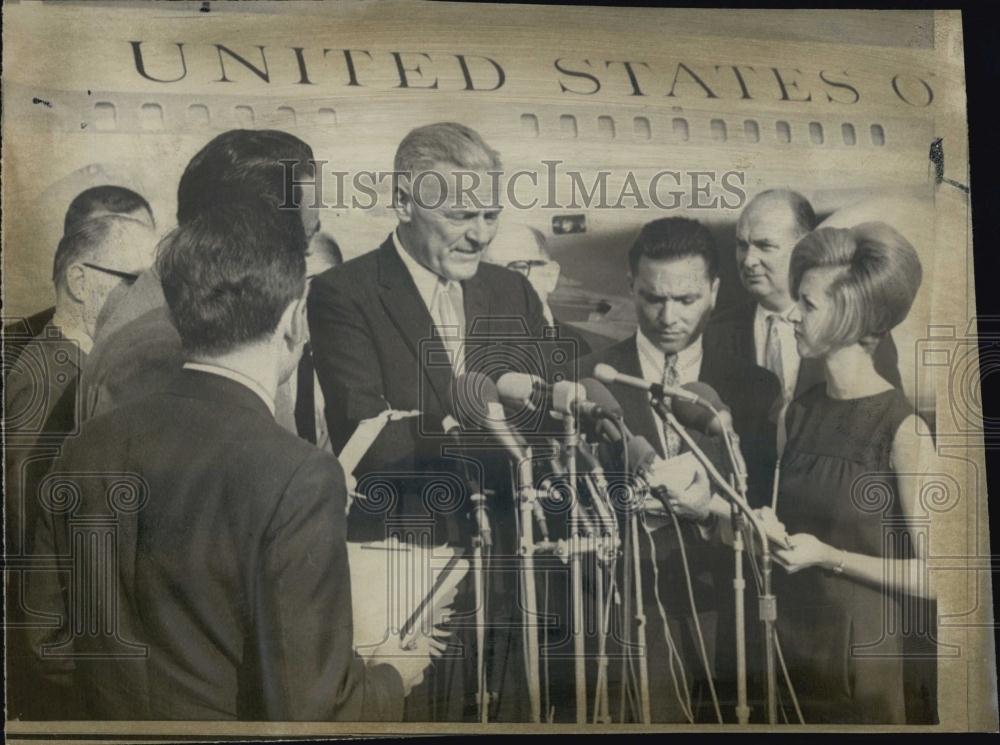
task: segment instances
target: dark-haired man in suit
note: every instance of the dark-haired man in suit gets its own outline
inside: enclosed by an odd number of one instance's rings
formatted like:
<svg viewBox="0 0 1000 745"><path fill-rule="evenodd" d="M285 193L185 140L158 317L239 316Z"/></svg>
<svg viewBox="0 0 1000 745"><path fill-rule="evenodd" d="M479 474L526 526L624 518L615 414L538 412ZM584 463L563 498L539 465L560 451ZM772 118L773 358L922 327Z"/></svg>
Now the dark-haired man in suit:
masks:
<svg viewBox="0 0 1000 745"><path fill-rule="evenodd" d="M307 334L305 311L305 234L302 224L276 212L245 206L222 206L190 219L171 234L157 258L157 269L172 322L180 337L185 360L182 370L162 389L88 420L52 468L53 489L68 488L76 497L64 510L45 496L35 549L39 558L61 561L69 571L35 573L29 580L30 606L62 622L34 629L34 650L53 676L71 677L86 699L86 717L102 720L399 720L405 695L420 679L438 642L420 634L411 650L391 634L366 663L354 653L351 585L345 538L346 487L337 459L282 428L275 420L277 389L295 372ZM94 522L113 527L114 541L85 556ZM82 625L81 608L91 609L100 626Z"/></svg>
<svg viewBox="0 0 1000 745"><path fill-rule="evenodd" d="M584 360L581 369L589 371L602 362L622 373L674 388L697 380L712 386L729 409L750 470L749 479L755 490L766 490L774 458L774 431L765 414L778 393L776 381L764 370L702 343L702 335L716 301L719 285L717 256L708 228L687 218L665 218L646 224L629 251L629 284L638 317L637 334ZM729 647L732 621L728 608L723 555L718 546L709 544L691 522L686 522L679 537L670 524L652 533L659 573L659 587L669 621L669 628L689 677L698 681L703 706L706 702L705 675L679 555L679 541L683 539L692 573L694 596L714 673L717 619L719 624L718 644ZM653 563L647 543L643 543L644 596L653 721L686 722L684 709L677 700L658 608L653 591ZM645 436L661 458L673 458L686 450L679 436L656 417L649 404L649 394L639 389L617 384L608 387L624 409L625 421L635 434ZM723 469L727 464L718 441L694 431L692 436ZM693 716L715 720L704 708Z"/></svg>

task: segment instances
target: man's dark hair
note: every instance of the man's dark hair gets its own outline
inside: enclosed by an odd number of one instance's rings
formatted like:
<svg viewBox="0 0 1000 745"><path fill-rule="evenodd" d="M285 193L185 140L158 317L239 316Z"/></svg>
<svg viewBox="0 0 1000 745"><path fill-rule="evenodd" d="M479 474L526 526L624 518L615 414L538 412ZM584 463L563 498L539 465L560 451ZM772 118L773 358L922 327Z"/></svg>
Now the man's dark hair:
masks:
<svg viewBox="0 0 1000 745"><path fill-rule="evenodd" d="M296 180L309 179L313 171L313 153L309 145L291 134L275 130L231 130L214 137L189 162L180 180L177 203L177 224L183 225L203 213L216 210L221 204L257 202L263 208L297 208L302 202L301 187L286 190L293 174ZM300 219L296 209L287 209L290 215ZM294 175L291 166L280 161L293 161Z"/></svg>
<svg viewBox="0 0 1000 745"><path fill-rule="evenodd" d="M170 314L186 352L215 355L227 352L241 345L261 340L273 332L288 304L304 293L306 240L301 220L290 220L280 211L255 208L252 204L229 204L197 215L177 227L162 244L156 265Z"/></svg>
<svg viewBox="0 0 1000 745"><path fill-rule="evenodd" d="M652 260L665 261L700 255L704 259L709 278L713 280L718 276L718 258L711 234L707 227L695 220L681 217L660 218L644 225L629 251L629 268L633 276L637 273L639 261L643 257Z"/></svg>
<svg viewBox="0 0 1000 745"><path fill-rule="evenodd" d="M70 204L65 215L63 234L67 236L77 231L80 225L93 217L111 214L127 214L143 209L149 214L150 224L155 228L155 222L151 208L147 200L136 192L124 187L112 185L103 185L86 189L75 197Z"/></svg>

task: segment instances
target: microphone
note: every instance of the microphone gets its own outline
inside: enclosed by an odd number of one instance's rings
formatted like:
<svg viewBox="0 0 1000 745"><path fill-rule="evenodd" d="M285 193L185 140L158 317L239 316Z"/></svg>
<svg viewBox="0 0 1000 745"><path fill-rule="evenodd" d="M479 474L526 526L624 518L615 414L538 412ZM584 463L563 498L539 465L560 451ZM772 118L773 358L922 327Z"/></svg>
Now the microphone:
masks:
<svg viewBox="0 0 1000 745"><path fill-rule="evenodd" d="M511 430L506 419L506 414L500 402L496 384L487 376L481 373L473 371L465 373L454 378L449 389L452 410L466 429L486 430L492 433L508 450L515 459L520 460L526 457L525 451L527 444L520 435Z"/></svg>
<svg viewBox="0 0 1000 745"><path fill-rule="evenodd" d="M599 381L605 384L612 384L616 383L648 391L656 398L668 397L676 401L686 401L692 404L702 404L701 398L696 394L679 387L664 386L659 383L651 383L641 378L621 373L609 365L601 363L594 368L594 376Z"/></svg>
<svg viewBox="0 0 1000 745"><path fill-rule="evenodd" d="M496 383L496 388L499 398L509 402L514 403L534 409L533 399L538 393L543 395L549 392L550 387L545 380L537 376L525 373L509 372L500 376Z"/></svg>
<svg viewBox="0 0 1000 745"><path fill-rule="evenodd" d="M697 381L683 385L682 388L694 394L700 399L698 404L693 404L687 401L681 400L674 402L672 411L677 420L684 426L712 436L720 436L731 427L731 420L730 411L713 388L705 383ZM730 421L722 420L725 415Z"/></svg>
<svg viewBox="0 0 1000 745"><path fill-rule="evenodd" d="M468 461L464 458L460 458L461 464L461 474L471 494L470 499L472 506L471 515L477 527L478 535L483 547L488 550L492 547L492 533L486 506L486 496L480 488L479 481L474 478ZM456 445L461 444L462 426L453 416L449 415L442 420L442 429L452 440Z"/></svg>

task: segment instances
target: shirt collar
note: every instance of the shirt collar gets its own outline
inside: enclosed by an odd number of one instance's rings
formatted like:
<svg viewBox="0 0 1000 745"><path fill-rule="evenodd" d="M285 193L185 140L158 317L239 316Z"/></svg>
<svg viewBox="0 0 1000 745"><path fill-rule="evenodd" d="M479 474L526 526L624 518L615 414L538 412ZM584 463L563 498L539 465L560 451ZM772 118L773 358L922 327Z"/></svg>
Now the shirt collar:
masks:
<svg viewBox="0 0 1000 745"><path fill-rule="evenodd" d="M766 325L770 317L773 316L783 321L790 323L790 317L795 306L791 304L787 310L781 312L768 310L761 305L757 303L755 319L758 324L762 325Z"/></svg>
<svg viewBox="0 0 1000 745"><path fill-rule="evenodd" d="M662 376L665 360L665 355L655 344L644 335L641 329L637 329L636 338L637 347L641 357L645 357L658 373ZM700 366L703 354L703 342L700 334L694 343L677 353L677 364L678 370L685 370Z"/></svg>
<svg viewBox="0 0 1000 745"><path fill-rule="evenodd" d="M185 369L203 372L216 375L238 383L250 389L264 402L273 417L276 412L276 406L274 398L266 391L262 385L252 378L233 369L207 363L187 362L182 366Z"/></svg>
<svg viewBox="0 0 1000 745"><path fill-rule="evenodd" d="M414 259L403 247L398 235L398 230L394 230L392 234L393 244L399 256L415 284L419 294L429 310L433 308L438 287L447 281L461 290L461 284L457 282L451 282L441 277L425 267Z"/></svg>

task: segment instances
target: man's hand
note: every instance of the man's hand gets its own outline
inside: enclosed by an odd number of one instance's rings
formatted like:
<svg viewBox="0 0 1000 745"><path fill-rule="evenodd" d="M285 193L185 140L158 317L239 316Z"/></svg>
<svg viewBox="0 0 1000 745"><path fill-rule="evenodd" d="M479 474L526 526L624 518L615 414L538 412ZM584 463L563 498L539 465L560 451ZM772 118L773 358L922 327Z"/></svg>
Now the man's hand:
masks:
<svg viewBox="0 0 1000 745"><path fill-rule="evenodd" d="M425 671L435 659L443 653L447 646L447 637L450 632L444 632L437 626L435 636L419 633L404 641L393 635L374 650L369 660L370 664L388 664L396 668L401 677L404 690L404 697L409 695L412 690L421 683Z"/></svg>
<svg viewBox="0 0 1000 745"><path fill-rule="evenodd" d="M779 564L791 575L803 569L814 566L828 568L837 564L835 557L837 551L811 534L799 533L789 537L790 548L775 551L775 556Z"/></svg>
<svg viewBox="0 0 1000 745"><path fill-rule="evenodd" d="M649 480L654 489L654 493L662 502L666 509L674 513L677 517L700 522L709 517L709 507L712 497L710 481L703 466L690 453L667 460L657 459L649 470Z"/></svg>

